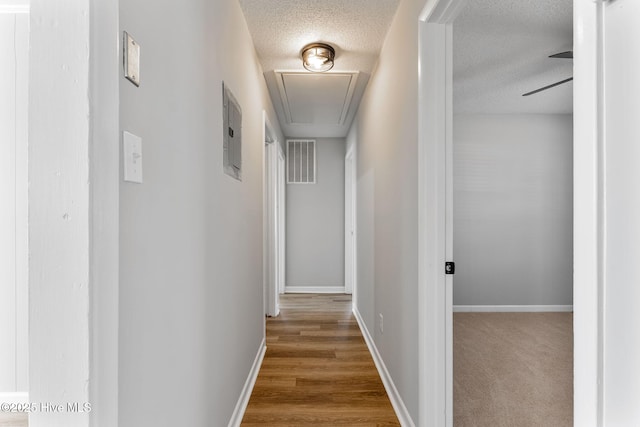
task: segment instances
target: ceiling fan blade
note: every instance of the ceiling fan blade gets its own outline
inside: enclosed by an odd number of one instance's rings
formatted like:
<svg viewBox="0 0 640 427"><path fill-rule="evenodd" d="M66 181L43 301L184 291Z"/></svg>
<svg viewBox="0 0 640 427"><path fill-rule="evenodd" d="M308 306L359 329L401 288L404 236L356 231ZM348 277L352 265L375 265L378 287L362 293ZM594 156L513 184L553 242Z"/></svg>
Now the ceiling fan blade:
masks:
<svg viewBox="0 0 640 427"><path fill-rule="evenodd" d="M568 82L573 80L573 77L566 79L552 84L535 90L524 94L521 96L529 96L540 92L554 87Z"/></svg>
<svg viewBox="0 0 640 427"><path fill-rule="evenodd" d="M563 52L548 56L550 57L548 58L554 58L569 59L573 59L573 51L565 51L567 52Z"/></svg>

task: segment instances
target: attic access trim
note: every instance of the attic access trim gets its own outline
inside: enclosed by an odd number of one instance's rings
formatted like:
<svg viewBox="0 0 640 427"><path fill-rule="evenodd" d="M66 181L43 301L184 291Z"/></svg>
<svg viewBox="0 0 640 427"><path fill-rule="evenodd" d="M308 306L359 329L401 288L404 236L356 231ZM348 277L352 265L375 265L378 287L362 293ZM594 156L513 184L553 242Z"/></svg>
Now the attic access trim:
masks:
<svg viewBox="0 0 640 427"><path fill-rule="evenodd" d="M279 71L274 71L287 123L293 125L311 124L344 125L351 105L358 78L360 72L347 72L315 74L306 72L288 71Z"/></svg>

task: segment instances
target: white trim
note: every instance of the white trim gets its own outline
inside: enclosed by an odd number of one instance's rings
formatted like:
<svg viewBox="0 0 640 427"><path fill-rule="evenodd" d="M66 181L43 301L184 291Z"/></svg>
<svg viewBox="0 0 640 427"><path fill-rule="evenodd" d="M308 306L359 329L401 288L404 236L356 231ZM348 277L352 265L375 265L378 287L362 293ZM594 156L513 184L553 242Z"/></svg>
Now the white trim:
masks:
<svg viewBox="0 0 640 427"><path fill-rule="evenodd" d="M374 341L371 336L356 306L353 306L353 314L357 321L380 376L391 403L400 422L401 426L406 427L416 427L394 383L391 376L386 367L383 360L378 351Z"/></svg>
<svg viewBox="0 0 640 427"><path fill-rule="evenodd" d="M603 355L603 289L604 241L603 182L604 178L603 127L603 109L602 68L603 64L602 23L602 3L580 0L573 0L574 22L574 175L574 267L574 426L594 427L603 425L602 413L603 393L602 369Z"/></svg>
<svg viewBox="0 0 640 427"><path fill-rule="evenodd" d="M278 210L278 234L277 238L278 242L277 283L277 290L278 294L284 293L286 280L286 175L286 158L281 144L277 142L277 152L278 174L277 178L278 194L277 200ZM279 295L278 297L278 306L279 304Z"/></svg>
<svg viewBox="0 0 640 427"><path fill-rule="evenodd" d="M451 166L452 82L452 24L467 0L427 0L420 15L419 30L419 99L418 184L419 188L418 201L419 212L418 253L419 264L418 279L419 333L418 337L419 363L418 379L419 385L419 426L453 426L453 402L452 379L453 375L452 336L452 279L445 278L444 267L447 253L452 252L451 228L447 229L448 220L450 225L451 207L451 173L447 169Z"/></svg>
<svg viewBox="0 0 640 427"><path fill-rule="evenodd" d="M266 352L266 340L264 337L259 348L255 359L243 388L228 425L228 427L240 427L245 412L256 381Z"/></svg>
<svg viewBox="0 0 640 427"><path fill-rule="evenodd" d="M419 20L425 22L430 22L440 24L451 24L463 9L466 6L467 0L434 0L436 1L427 0L423 9L419 17Z"/></svg>
<svg viewBox="0 0 640 427"><path fill-rule="evenodd" d="M0 393L0 402L4 403L15 404L29 404L29 394L26 392L11 392L9 393Z"/></svg>
<svg viewBox="0 0 640 427"><path fill-rule="evenodd" d="M284 79L286 75L307 76L311 75L308 71L290 70L275 70L273 71L280 96L281 103L287 124L295 126L306 125L307 123L294 122L292 115L286 88L284 84ZM349 85L346 96L343 103L343 108L338 125L344 125L349 112L353 96L357 86L358 79L361 73L360 71L348 71L332 71L320 73L325 76L339 76L350 77Z"/></svg>
<svg viewBox="0 0 640 427"><path fill-rule="evenodd" d="M446 127L444 156L445 162L445 261L454 261L453 235L453 123L453 21L466 3L466 0L456 0L448 4L454 6L447 9L447 18L449 23L446 27L445 36L446 49L445 56L446 71L445 78L446 90L445 95L446 99L445 122ZM446 392L445 399L445 426L453 427L453 297L454 275L445 275L445 388Z"/></svg>
<svg viewBox="0 0 640 427"><path fill-rule="evenodd" d="M420 39L419 123L418 165L419 181L419 210L418 253L419 265L418 278L419 334L418 338L419 360L419 426L446 426L447 393L446 382L446 286L444 270L446 240L445 223L445 149L446 127L446 72L445 68L446 42L446 26L421 22L419 30Z"/></svg>
<svg viewBox="0 0 640 427"><path fill-rule="evenodd" d="M277 317L279 313L279 298L278 279L280 275L279 227L280 221L278 214L278 196L279 192L278 165L279 143L266 112L263 109L263 140L265 144L264 152L263 215L263 246L264 252L263 256L264 304L265 314L270 317Z"/></svg>
<svg viewBox="0 0 640 427"><path fill-rule="evenodd" d="M453 305L453 312L573 312L573 305Z"/></svg>
<svg viewBox="0 0 640 427"><path fill-rule="evenodd" d="M345 286L285 286L285 293L325 293L329 294L336 293L345 293Z"/></svg>
<svg viewBox="0 0 640 427"><path fill-rule="evenodd" d="M94 208L105 198L110 200L112 185L119 186L118 181L110 181L112 170L108 169L111 159L99 159L94 151L95 144L106 140L93 141L93 126L119 117L112 114L111 102L118 92L106 95L109 100L95 99L94 82L105 89L112 88L112 72L117 69L117 50L112 45L110 65L103 80L95 80L93 66L97 58L110 52L93 50L96 29L91 23L100 9L93 0L75 0L66 2L37 1L31 11L29 42L29 321L29 394L32 402L91 402L98 409L107 398L104 394L97 395L97 401L91 401L94 381L101 379L96 371L109 371L113 376L113 354L117 358L117 348L112 348L111 336L118 326L108 321L113 313L112 300L98 300L100 309L108 306L109 313L97 312L92 299L104 295L102 287L108 278L95 279L94 274L108 271L116 276L115 288L109 285L106 293L111 297L116 290L115 311L117 321L117 271L104 269L113 265L111 259L96 259L94 255L104 247L111 257L112 223L111 218L101 221ZM31 412L29 416L29 425L82 427L90 425L90 414L57 413ZM100 21L106 25L113 41L117 34L110 18L103 17ZM101 193L102 186L95 187L95 177L108 181L109 194ZM118 139L108 139L110 147L98 151L98 155L111 149L118 150ZM94 345L106 335L111 344L96 349ZM64 212L68 221L61 227L60 217L52 212ZM103 214L111 215L113 206L109 201ZM94 232L101 224L108 224L98 234ZM111 387L101 383L101 388L112 391ZM109 123L107 135L114 135ZM96 114L95 105L100 111L109 115ZM97 367L94 356L101 357ZM115 228L115 240L119 231Z"/></svg>
<svg viewBox="0 0 640 427"><path fill-rule="evenodd" d="M345 251L345 293L353 295L356 279L356 189L355 148L351 148L345 156L345 227L344 231Z"/></svg>

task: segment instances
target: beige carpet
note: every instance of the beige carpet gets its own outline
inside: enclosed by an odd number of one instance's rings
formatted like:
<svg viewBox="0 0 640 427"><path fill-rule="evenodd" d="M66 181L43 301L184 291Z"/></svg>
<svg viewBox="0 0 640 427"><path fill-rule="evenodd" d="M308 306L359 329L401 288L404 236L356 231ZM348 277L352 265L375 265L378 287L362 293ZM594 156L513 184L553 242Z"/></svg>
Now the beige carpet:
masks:
<svg viewBox="0 0 640 427"><path fill-rule="evenodd" d="M454 313L454 427L476 426L559 427L573 425L573 334L571 313Z"/></svg>

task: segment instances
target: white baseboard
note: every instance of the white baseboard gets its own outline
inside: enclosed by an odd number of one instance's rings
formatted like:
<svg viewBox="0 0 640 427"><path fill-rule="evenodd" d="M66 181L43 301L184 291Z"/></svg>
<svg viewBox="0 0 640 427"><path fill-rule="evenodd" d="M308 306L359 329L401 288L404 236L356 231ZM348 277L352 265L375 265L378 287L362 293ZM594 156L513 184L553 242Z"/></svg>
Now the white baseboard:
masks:
<svg viewBox="0 0 640 427"><path fill-rule="evenodd" d="M345 293L345 286L285 286L285 293Z"/></svg>
<svg viewBox="0 0 640 427"><path fill-rule="evenodd" d="M453 305L453 312L573 312L573 305Z"/></svg>
<svg viewBox="0 0 640 427"><path fill-rule="evenodd" d="M26 392L5 392L0 394L0 402L4 403L15 404L29 404L29 394Z"/></svg>
<svg viewBox="0 0 640 427"><path fill-rule="evenodd" d="M238 427L240 426L250 398L254 386L266 351L266 341L264 337L263 339L253 364L233 413L228 425L228 427Z"/></svg>
<svg viewBox="0 0 640 427"><path fill-rule="evenodd" d="M363 320L356 306L353 306L353 313L357 321L383 383L388 396L402 427L416 427L391 377Z"/></svg>

